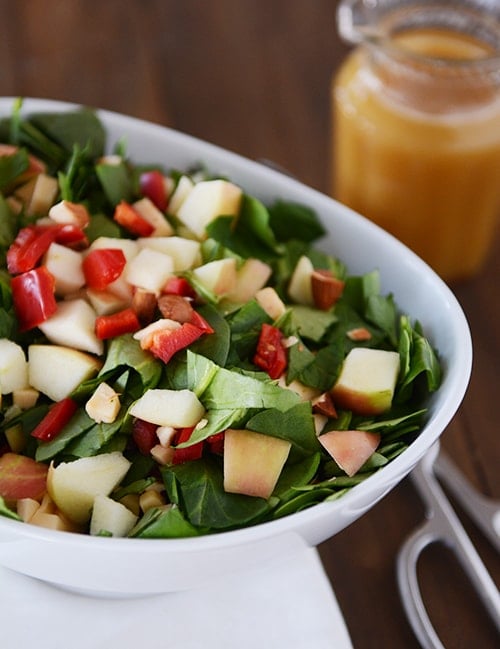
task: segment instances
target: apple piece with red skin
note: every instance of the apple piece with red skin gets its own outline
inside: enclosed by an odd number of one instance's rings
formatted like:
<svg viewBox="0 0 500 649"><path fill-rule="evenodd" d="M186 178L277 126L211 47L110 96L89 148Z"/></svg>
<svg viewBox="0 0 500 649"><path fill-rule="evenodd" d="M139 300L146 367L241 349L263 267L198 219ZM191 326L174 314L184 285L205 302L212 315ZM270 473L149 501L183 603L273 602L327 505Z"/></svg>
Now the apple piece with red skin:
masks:
<svg viewBox="0 0 500 649"><path fill-rule="evenodd" d="M390 409L400 368L400 360L397 352L367 348L353 348L345 358L339 375L331 391L335 407L350 410L357 414L368 416L382 413Z"/></svg>
<svg viewBox="0 0 500 649"><path fill-rule="evenodd" d="M8 505L12 505L18 500L24 498L30 498L37 501L41 500L46 490L46 486L48 469L46 465L37 462L31 458L14 453L8 452L0 456L0 494L5 500Z"/></svg>
<svg viewBox="0 0 500 649"><path fill-rule="evenodd" d="M116 486L120 484L130 467L130 462L119 452L111 452L83 458L70 462L62 462L56 466L52 463L49 468L47 478L47 489L50 496L60 511L72 521L79 524L84 524L90 519L92 509L96 496L101 495L108 496Z"/></svg>
<svg viewBox="0 0 500 649"><path fill-rule="evenodd" d="M354 476L376 450L380 443L381 438L380 434L370 432L355 430L333 430L322 434L317 438L325 449L338 465L349 477Z"/></svg>
<svg viewBox="0 0 500 649"><path fill-rule="evenodd" d="M224 452L223 457L224 471L224 490L229 493L241 494L268 499L273 492L291 448L291 443L279 438L245 429L227 429L224 434Z"/></svg>

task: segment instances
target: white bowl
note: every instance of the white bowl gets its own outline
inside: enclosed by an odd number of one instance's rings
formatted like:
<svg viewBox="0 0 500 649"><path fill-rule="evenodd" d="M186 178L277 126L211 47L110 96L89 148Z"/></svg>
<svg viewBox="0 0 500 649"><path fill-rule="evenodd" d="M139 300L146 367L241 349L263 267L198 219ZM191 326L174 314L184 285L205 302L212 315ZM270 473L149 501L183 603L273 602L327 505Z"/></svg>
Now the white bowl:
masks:
<svg viewBox="0 0 500 649"><path fill-rule="evenodd" d="M159 162L182 170L202 162L212 171L226 175L265 202L280 198L301 202L316 210L328 232L320 246L341 258L352 273L362 273L379 268L384 293L392 292L399 307L422 324L426 333L438 351L444 367L444 381L431 400L428 420L423 431L404 453L338 500L322 504L278 520L244 529L196 538L151 540L91 537L72 533L52 531L0 517L0 564L14 570L67 588L94 594L119 596L169 592L191 588L236 571L244 571L303 545L315 546L343 529L366 512L404 478L440 436L460 405L470 377L472 358L471 338L466 319L452 292L428 266L397 240L364 218L331 199L278 172L207 143L167 128L106 111L98 112L108 132L110 146L125 135L130 156L136 162ZM72 110L75 105L52 101L29 99L24 102L23 112ZM11 114L13 98L2 98L0 102L0 117Z"/></svg>

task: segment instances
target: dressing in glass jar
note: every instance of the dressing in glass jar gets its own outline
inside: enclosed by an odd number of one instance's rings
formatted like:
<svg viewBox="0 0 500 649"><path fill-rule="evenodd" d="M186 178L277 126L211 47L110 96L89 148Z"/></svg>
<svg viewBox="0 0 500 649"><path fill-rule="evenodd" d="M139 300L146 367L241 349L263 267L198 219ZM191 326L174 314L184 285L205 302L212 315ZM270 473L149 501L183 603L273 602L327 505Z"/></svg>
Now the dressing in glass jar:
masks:
<svg viewBox="0 0 500 649"><path fill-rule="evenodd" d="M496 0L344 0L339 7L339 31L344 38L357 45L335 75L332 88L333 132L333 196L377 223L405 243L426 261L446 280L463 279L476 273L483 263L495 234L500 210L500 2Z"/></svg>

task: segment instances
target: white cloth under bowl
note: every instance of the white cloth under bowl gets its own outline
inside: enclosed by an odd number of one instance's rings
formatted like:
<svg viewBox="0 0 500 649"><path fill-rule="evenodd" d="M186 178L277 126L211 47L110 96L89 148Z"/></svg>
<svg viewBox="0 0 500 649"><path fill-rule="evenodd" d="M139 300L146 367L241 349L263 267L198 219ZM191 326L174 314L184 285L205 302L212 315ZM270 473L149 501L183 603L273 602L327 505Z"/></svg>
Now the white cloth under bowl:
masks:
<svg viewBox="0 0 500 649"><path fill-rule="evenodd" d="M136 598L112 599L94 598L68 592L0 567L0 633L2 649L138 649L149 646L158 649L353 649L338 604L316 550L311 547L287 553L270 566L228 578L195 590Z"/></svg>

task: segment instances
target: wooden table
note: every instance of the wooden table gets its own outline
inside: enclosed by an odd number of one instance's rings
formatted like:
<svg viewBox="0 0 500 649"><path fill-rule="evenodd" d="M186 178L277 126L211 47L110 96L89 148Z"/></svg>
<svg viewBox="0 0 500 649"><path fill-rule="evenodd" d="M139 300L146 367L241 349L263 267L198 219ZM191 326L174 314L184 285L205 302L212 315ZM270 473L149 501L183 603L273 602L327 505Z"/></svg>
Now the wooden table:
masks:
<svg viewBox="0 0 500 649"><path fill-rule="evenodd" d="M336 3L326 0L65 0L0 0L2 35L0 42L0 91L2 95L46 97L92 105L167 124L252 158L272 160L315 188L328 191L329 143L329 78L348 50L337 38L335 20ZM418 647L403 611L395 580L395 556L403 540L424 519L421 502L407 479L363 518L319 548L345 617L356 649ZM476 487L490 496L500 497L500 446L498 377L500 312L498 299L500 244L498 237L495 249L481 275L464 284L452 286L470 321L475 349L474 369L469 390L460 411L443 436L444 446ZM496 647L493 627L449 553L439 546L426 552L422 565L423 590L431 615L448 647ZM472 527L468 528L495 580L500 583L500 559Z"/></svg>

